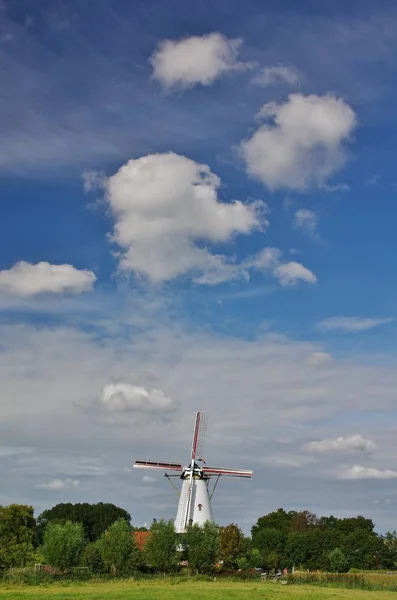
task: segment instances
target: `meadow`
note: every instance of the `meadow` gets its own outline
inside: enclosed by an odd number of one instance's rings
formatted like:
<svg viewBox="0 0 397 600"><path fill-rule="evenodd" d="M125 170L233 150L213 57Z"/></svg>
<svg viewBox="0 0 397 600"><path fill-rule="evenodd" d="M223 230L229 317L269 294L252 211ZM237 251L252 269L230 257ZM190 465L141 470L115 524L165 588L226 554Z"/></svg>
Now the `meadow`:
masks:
<svg viewBox="0 0 397 600"><path fill-rule="evenodd" d="M122 581L53 584L38 586L21 586L13 584L7 585L3 584L0 588L0 600L104 600L159 600L219 600L225 598L232 600L381 600L389 600L397 598L396 593L388 591L369 591L336 587L322 587L310 585L283 585L271 582L246 582L224 581L204 582L152 581L138 581L128 580Z"/></svg>

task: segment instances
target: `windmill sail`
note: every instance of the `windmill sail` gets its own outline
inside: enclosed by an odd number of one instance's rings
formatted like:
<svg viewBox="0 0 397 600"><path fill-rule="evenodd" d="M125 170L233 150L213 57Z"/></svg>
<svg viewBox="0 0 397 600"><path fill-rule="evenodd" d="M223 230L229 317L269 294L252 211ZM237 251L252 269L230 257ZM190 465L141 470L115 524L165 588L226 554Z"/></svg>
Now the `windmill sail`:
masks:
<svg viewBox="0 0 397 600"><path fill-rule="evenodd" d="M248 470L230 469L205 466L201 469L203 473L209 476L214 475L219 475L235 477L252 478L253 472L252 470Z"/></svg>
<svg viewBox="0 0 397 600"><path fill-rule="evenodd" d="M173 463L153 461L149 461L135 460L133 468L154 469L166 470L183 471L182 465L178 463Z"/></svg>
<svg viewBox="0 0 397 600"><path fill-rule="evenodd" d="M201 412L197 412L196 415L194 431L192 445L191 455L191 459L194 460L202 459L202 454L205 437L207 421L207 415Z"/></svg>

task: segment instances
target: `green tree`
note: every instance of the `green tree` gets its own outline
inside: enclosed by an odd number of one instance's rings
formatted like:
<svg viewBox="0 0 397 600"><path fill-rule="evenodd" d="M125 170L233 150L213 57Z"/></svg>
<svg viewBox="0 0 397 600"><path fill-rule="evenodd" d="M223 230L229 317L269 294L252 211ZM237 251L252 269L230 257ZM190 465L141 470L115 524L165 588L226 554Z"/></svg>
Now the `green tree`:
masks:
<svg viewBox="0 0 397 600"><path fill-rule="evenodd" d="M338 548L336 548L330 552L328 557L329 559L329 564L332 571L339 572L343 572L346 566L346 558L344 553Z"/></svg>
<svg viewBox="0 0 397 600"><path fill-rule="evenodd" d="M244 535L241 529L235 524L233 523L227 526L219 528L219 558L223 561L223 565L227 568L235 568L237 564L237 559L245 553L246 549L246 545Z"/></svg>
<svg viewBox="0 0 397 600"><path fill-rule="evenodd" d="M13 567L22 567L28 564L34 560L35 522L33 514L33 507L24 505L13 504L5 507L0 506L0 567L6 568Z"/></svg>
<svg viewBox="0 0 397 600"><path fill-rule="evenodd" d="M91 572L97 574L105 572L105 566L103 561L101 551L100 544L97 540L97 542L89 542L85 547L82 554L81 559L81 565L88 568Z"/></svg>
<svg viewBox="0 0 397 600"><path fill-rule="evenodd" d="M218 528L214 523L207 521L202 527L197 524L189 525L186 532L183 537L183 545L185 549L190 569L199 573L208 573L212 571L216 563L218 556Z"/></svg>
<svg viewBox="0 0 397 600"><path fill-rule="evenodd" d="M247 558L249 563L249 567L256 568L262 568L264 564L264 559L262 554L259 549L255 548L254 548L249 551Z"/></svg>
<svg viewBox="0 0 397 600"><path fill-rule="evenodd" d="M287 533L291 530L291 526L298 514L296 511L292 511L286 512L284 509L280 508L259 518L256 524L251 528L252 537L254 545L256 545L256 538L260 531L270 528L276 530L281 533Z"/></svg>
<svg viewBox="0 0 397 600"><path fill-rule="evenodd" d="M47 563L56 568L62 571L66 571L79 564L85 543L83 527L81 523L73 523L68 521L64 523L49 523L44 533L44 542L42 548L42 553Z"/></svg>
<svg viewBox="0 0 397 600"><path fill-rule="evenodd" d="M136 546L130 525L125 519L119 519L111 524L107 531L103 533L98 543L103 561L106 568L114 574L119 573L127 573L136 569L139 563L139 552Z"/></svg>
<svg viewBox="0 0 397 600"><path fill-rule="evenodd" d="M98 503L96 504L82 503L73 504L69 503L60 503L50 509L43 512L37 519L37 526L39 541L42 542L44 531L48 523L53 522L63 523L69 521L82 523L87 541L96 541L109 527L113 523L118 519L123 518L129 523L131 518L128 512L121 508L109 503Z"/></svg>
<svg viewBox="0 0 397 600"><path fill-rule="evenodd" d="M388 560L390 567L397 568L397 533L395 530L391 532L389 530L383 537L383 542L385 547Z"/></svg>
<svg viewBox="0 0 397 600"><path fill-rule="evenodd" d="M174 522L171 520L167 521L162 520L153 523L150 530L151 534L144 548L144 556L149 565L162 572L173 572L177 570L180 558L177 553L177 547L179 543L178 536L175 531Z"/></svg>

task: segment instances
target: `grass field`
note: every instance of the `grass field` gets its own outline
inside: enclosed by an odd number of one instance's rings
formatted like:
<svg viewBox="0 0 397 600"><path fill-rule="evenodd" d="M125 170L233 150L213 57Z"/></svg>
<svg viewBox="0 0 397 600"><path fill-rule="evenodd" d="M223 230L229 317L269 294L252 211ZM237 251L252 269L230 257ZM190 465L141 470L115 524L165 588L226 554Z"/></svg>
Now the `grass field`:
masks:
<svg viewBox="0 0 397 600"><path fill-rule="evenodd" d="M91 583L39 586L0 586L0 600L132 600L218 600L226 598L232 600L392 600L397 600L396 592L380 591L368 591L300 585L298 586L282 585L278 583L246 582L196 582L170 583L126 581L122 582Z"/></svg>

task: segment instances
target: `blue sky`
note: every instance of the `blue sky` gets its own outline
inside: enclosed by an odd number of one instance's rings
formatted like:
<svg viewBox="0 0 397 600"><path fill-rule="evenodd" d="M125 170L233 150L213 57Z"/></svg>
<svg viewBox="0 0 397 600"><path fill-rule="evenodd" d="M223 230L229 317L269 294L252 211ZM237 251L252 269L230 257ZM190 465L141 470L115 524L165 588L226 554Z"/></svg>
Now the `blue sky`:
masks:
<svg viewBox="0 0 397 600"><path fill-rule="evenodd" d="M396 376L396 269L395 234L397 179L395 172L397 8L394 2L230 2L8 1L0 4L1 124L0 175L2 214L0 221L0 373L5 388L0 397L1 427L0 470L7 485L0 502L32 502L38 511L61 500L109 500L129 508L137 524L174 513L173 497L160 479L144 480L128 470L134 456L155 457L163 448L170 460L184 460L194 412L202 408L209 413L208 444L214 458L256 471L249 493L241 482L226 482L213 511L222 523L236 520L247 530L261 514L290 502L291 507L342 515L362 513L375 519L379 531L393 526L397 464L393 447Z"/></svg>

